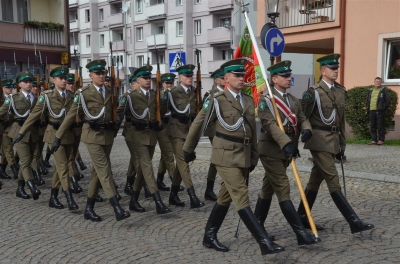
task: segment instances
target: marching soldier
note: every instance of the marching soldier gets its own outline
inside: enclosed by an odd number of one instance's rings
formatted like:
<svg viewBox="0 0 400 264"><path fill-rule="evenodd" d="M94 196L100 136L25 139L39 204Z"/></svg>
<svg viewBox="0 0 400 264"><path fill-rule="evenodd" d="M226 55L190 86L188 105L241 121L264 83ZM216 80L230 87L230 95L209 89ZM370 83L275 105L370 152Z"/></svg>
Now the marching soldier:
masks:
<svg viewBox="0 0 400 264"><path fill-rule="evenodd" d="M68 113L73 103L73 93L65 89L66 87L66 80L69 69L65 66L61 66L53 69L50 74L55 84L56 88L52 90L48 90L41 93L38 102L20 130L18 135L14 141L15 143L19 142L35 123L37 123L41 117L47 116L48 120L48 124L46 128L43 140L50 145L55 141L55 135L63 120L66 112ZM58 196L60 185L62 186L68 205L69 210L76 210L79 208L73 198L69 182L69 173L70 165L74 160L72 147L74 140L73 131L70 127L65 133L62 139L58 151L54 153L55 169L53 176L50 200L49 201L49 207L57 209L63 209L64 205L58 200Z"/></svg>
<svg viewBox="0 0 400 264"><path fill-rule="evenodd" d="M305 115L309 120L311 124L313 132L312 138L305 144L304 148L309 149L314 160L310 176L305 192L310 209L311 209L315 201L321 183L325 180L332 198L337 207L349 224L352 233L355 233L374 228L373 224L367 224L360 220L346 199L342 194L337 170L335 166L335 157L340 160L344 155L346 145L345 132L345 118L346 92L343 88L336 85L334 83L338 76L339 60L341 54L332 54L321 57L317 60L320 64L320 68L322 79L317 85L311 87L304 93L302 103L302 108ZM306 229L310 227L303 204L299 204L298 212ZM322 226L317 226L317 230L322 230Z"/></svg>
<svg viewBox="0 0 400 264"><path fill-rule="evenodd" d="M8 112L12 113L14 121L9 131L8 136L14 139L18 136L19 131L33 108L36 104L37 100L31 92L32 88L33 75L29 72L23 71L16 76L16 83L21 89L19 92L5 99L4 103L0 108L0 118L4 118ZM31 198L24 191L25 181L31 192L33 199L37 200L41 193L37 188L33 178L33 174L31 165L36 145L39 139L38 125L33 126L15 146L20 158L20 166L18 178L18 188L16 194L17 197L25 199Z"/></svg>
<svg viewBox="0 0 400 264"><path fill-rule="evenodd" d="M217 201L217 197L213 190L217 172L215 165L212 163L210 163L208 172L207 181L207 187L205 191L204 198L208 200L215 201ZM224 72L222 69L218 69L212 73L211 76L214 80L214 84L212 88L212 92L215 94L219 92L223 92L224 90L225 85ZM206 130L204 131L204 135L209 137L210 142L212 143L215 136L215 127L214 123L209 123ZM206 96L210 95L206 93L205 96Z"/></svg>
<svg viewBox="0 0 400 264"><path fill-rule="evenodd" d="M138 173L133 188L133 194L130 202L129 209L138 212L144 212L145 210L138 202L140 191L144 184L146 182L153 197L156 205L156 210L158 214L164 214L172 211L162 202L154 176L152 165L152 159L154 154L157 137L156 131L160 130L158 122L155 118L157 108L155 95L155 91L151 89L151 66L145 66L135 70L134 74L136 81L141 87L137 89L132 89L125 93L121 99L120 104L117 110L118 116L122 119L124 114L126 117L125 121L126 131L126 142L129 149L130 153L135 153L139 164L135 168Z"/></svg>
<svg viewBox="0 0 400 264"><path fill-rule="evenodd" d="M193 72L195 65L187 64L176 69L179 75L179 80L180 84L171 88L168 94L168 106L171 111L171 119L168 126L168 133L171 143L177 164L173 176L170 195L169 199L169 203L178 206L184 206L184 202L179 199L178 194L181 182L183 181L187 190L190 200L191 208L198 208L204 206L204 202L200 201L196 195L190 174L189 164L185 161L183 147L191 125L195 117L196 100L194 88L192 85L193 81Z"/></svg>
<svg viewBox="0 0 400 264"><path fill-rule="evenodd" d="M114 139L114 135L117 128L116 124L112 121L113 109L111 101L111 91L104 86L105 68L106 62L103 60L95 60L85 65L89 72L89 76L92 80L92 84L78 90L75 95L73 105L56 133L56 137L52 146L52 151L56 151L59 147L62 139L75 121L77 115L81 116L84 123L82 130L81 141L85 143L92 160L92 164L94 172L89 184L88 196L86 208L84 214L84 218L93 221L101 221L101 218L94 211L95 198L101 185L114 209L115 215L117 221L130 217L130 213L124 210L120 205L118 201L111 171L110 160L110 155Z"/></svg>
<svg viewBox="0 0 400 264"><path fill-rule="evenodd" d="M302 112L300 103L297 98L285 91L290 88L291 80L291 61L282 61L268 68L272 77L272 81L274 85L272 92L278 107L280 116L283 123L285 131L281 130L276 122L274 110L269 95L259 97L258 112L262 127L258 145L258 153L265 170L265 174L261 190L254 213L259 222L263 226L268 214L272 199L273 194L276 193L281 210L296 235L297 239L299 245L319 243L321 240L312 236L307 232L300 219L290 198L290 185L286 170L289 165L292 158L299 156L298 143L300 128L302 135L302 141L305 142L310 139L312 133L310 124Z"/></svg>
<svg viewBox="0 0 400 264"><path fill-rule="evenodd" d="M211 161L215 166L222 180L219 197L209 217L205 230L203 241L204 246L223 252L229 251L228 247L220 243L217 238L217 233L227 213L232 200L240 217L259 244L262 255L282 252L284 248L271 242L263 226L259 224L249 205L248 188L246 184L246 177L256 166L258 159L256 144L256 129L254 103L252 97L246 95L241 92L244 85L245 59L238 59L224 63L221 67L224 71L224 78L228 87L222 92L216 93L210 109L210 117L205 120L210 101L206 100L201 111L191 127L183 148L186 162L193 161L196 157L194 150L202 133L201 129L203 122L215 121L215 129L216 133L213 142L211 157Z"/></svg>

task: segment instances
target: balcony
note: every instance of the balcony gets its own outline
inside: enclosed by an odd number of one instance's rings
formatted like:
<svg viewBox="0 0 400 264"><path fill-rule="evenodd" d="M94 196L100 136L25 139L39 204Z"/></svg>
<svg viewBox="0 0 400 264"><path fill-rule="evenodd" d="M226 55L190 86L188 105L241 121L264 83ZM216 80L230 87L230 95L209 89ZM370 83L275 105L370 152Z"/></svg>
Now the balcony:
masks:
<svg viewBox="0 0 400 264"><path fill-rule="evenodd" d="M208 43L213 44L226 43L226 42L230 43L231 41L231 33L230 29L223 27L220 27L216 28L208 29L207 33Z"/></svg>
<svg viewBox="0 0 400 264"><path fill-rule="evenodd" d="M212 1L208 1L208 7L210 12L212 12L224 10L229 9L233 9L234 5L234 1L232 0L214 0Z"/></svg>
<svg viewBox="0 0 400 264"><path fill-rule="evenodd" d="M151 5L148 7L146 9L147 20L149 21L161 19L166 19L167 15L167 8L165 3L163 4Z"/></svg>
<svg viewBox="0 0 400 264"><path fill-rule="evenodd" d="M162 46L166 46L167 44L167 38L166 34L157 34L155 35L151 35L146 37L147 44L150 48L150 46L155 46L156 43L157 47Z"/></svg>
<svg viewBox="0 0 400 264"><path fill-rule="evenodd" d="M70 31L78 31L79 29L79 24L78 20L74 20L76 21L70 21Z"/></svg>
<svg viewBox="0 0 400 264"><path fill-rule="evenodd" d="M80 54L80 46L78 43L77 45L73 46L75 45L70 45L70 52L71 56L74 56L74 47L77 51L75 52L78 54Z"/></svg>
<svg viewBox="0 0 400 264"><path fill-rule="evenodd" d="M125 42L124 40L119 40L121 41L113 41L112 46L113 51L123 51L125 47L124 48Z"/></svg>
<svg viewBox="0 0 400 264"><path fill-rule="evenodd" d="M218 69L222 64L227 62L227 60L215 60L213 61L208 61L207 64L209 72L212 72Z"/></svg>
<svg viewBox="0 0 400 264"><path fill-rule="evenodd" d="M68 1L70 8L71 6L75 6L79 5L79 0L70 0Z"/></svg>
<svg viewBox="0 0 400 264"><path fill-rule="evenodd" d="M169 72L169 70L167 66L167 64L163 63L164 64L160 64L160 72L162 73ZM157 70L157 64L152 64L151 66L153 67L152 74L156 74Z"/></svg>
<svg viewBox="0 0 400 264"><path fill-rule="evenodd" d="M108 19L110 26L123 26L123 14L121 13L117 13L119 14L115 14L108 17Z"/></svg>
<svg viewBox="0 0 400 264"><path fill-rule="evenodd" d="M28 28L24 28L24 38L23 42L26 43L35 43L40 45L59 46L64 46L64 33L63 31L55 30L44 29Z"/></svg>

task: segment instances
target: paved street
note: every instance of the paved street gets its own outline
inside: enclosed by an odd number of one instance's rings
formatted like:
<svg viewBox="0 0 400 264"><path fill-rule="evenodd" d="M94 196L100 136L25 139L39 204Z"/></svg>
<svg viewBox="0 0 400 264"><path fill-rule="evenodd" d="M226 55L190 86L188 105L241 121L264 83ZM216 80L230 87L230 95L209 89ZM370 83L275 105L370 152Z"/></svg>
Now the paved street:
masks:
<svg viewBox="0 0 400 264"><path fill-rule="evenodd" d="M202 237L205 225L214 203L206 200L206 205L198 210L189 209L189 199L185 191L180 193L180 198L188 204L182 208L172 206L172 214L160 216L156 215L154 202L141 194L141 203L148 211L144 213L131 213L131 217L117 223L111 206L108 202L96 203L95 212L103 218L103 222L95 223L83 219L83 211L86 203L87 185L90 174L90 161L85 146L81 144L81 154L89 168L84 171L85 177L79 182L85 191L74 196L81 209L71 214L68 209L58 210L48 208L48 202L50 191L51 173L45 177L46 185L40 187L42 194L38 201L15 198L16 180L3 180L3 188L0 192L0 263L267 263L399 263L400 225L399 203L400 183L398 179L400 172L399 164L400 148L387 146L348 145L346 152L348 161L345 165L347 192L348 199L360 218L375 225L374 230L352 235L347 223L338 211L331 200L325 184L323 184L312 212L317 223L325 227L319 234L323 242L317 245L298 247L295 236L282 214L276 199L273 202L266 224L267 231L277 238L277 243L285 247L286 251L275 255L261 256L259 247L243 224L240 229L239 239L233 238L239 218L232 205L218 234L219 240L230 247L230 252L222 253L202 247ZM120 204L128 210L129 197L122 193L129 160L129 153L122 136L117 136L112 153L113 172L123 197ZM191 167L192 177L198 197L202 197L206 186L206 177L211 147L207 140L203 140L197 149L197 159ZM254 209L263 175L263 166L259 165L251 175L249 190L251 205ZM312 165L307 151L301 150L302 157L297 162L304 186ZM288 175L291 180L292 198L296 207L299 202L299 195L290 170ZM160 152L157 148L154 162L155 174ZM162 192L164 202L168 202L168 193ZM60 200L66 206L65 197L61 193ZM170 179L164 181L170 186ZM100 194L105 197L104 191Z"/></svg>

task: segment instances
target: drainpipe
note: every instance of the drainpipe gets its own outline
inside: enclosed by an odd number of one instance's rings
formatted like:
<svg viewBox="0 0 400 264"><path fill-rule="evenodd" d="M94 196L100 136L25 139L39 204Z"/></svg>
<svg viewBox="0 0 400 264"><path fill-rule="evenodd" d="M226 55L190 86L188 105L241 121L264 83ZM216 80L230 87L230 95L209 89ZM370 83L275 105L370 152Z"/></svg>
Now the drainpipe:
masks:
<svg viewBox="0 0 400 264"><path fill-rule="evenodd" d="M341 33L340 38L341 38L340 42L340 46L341 62L342 67L338 68L340 69L340 84L343 85L344 85L344 79L345 59L345 34L346 22L345 24L346 18L346 0L341 0L341 4L340 11L341 9L340 20Z"/></svg>

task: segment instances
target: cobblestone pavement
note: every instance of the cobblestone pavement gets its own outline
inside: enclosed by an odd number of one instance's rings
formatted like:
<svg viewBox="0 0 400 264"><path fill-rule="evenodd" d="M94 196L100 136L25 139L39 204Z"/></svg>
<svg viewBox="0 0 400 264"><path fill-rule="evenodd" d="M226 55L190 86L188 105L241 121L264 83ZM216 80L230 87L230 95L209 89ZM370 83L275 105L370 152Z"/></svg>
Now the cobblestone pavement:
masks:
<svg viewBox="0 0 400 264"><path fill-rule="evenodd" d="M182 208L171 206L173 213L161 216L156 214L154 202L141 196L140 202L148 211L144 213L131 213L131 217L119 222L115 221L112 208L108 202L96 203L95 211L103 218L102 222L94 223L83 219L90 168L84 171L85 178L79 182L85 191L75 196L81 209L73 213L67 209L59 210L48 208L48 202L50 191L50 175L45 176L46 184L40 187L42 194L38 201L15 198L16 180L3 180L3 188L0 192L0 263L322 263L398 263L400 256L400 219L398 205L400 186L397 182L399 171L398 159L400 148L385 146L372 146L348 145L346 155L349 162L345 164L346 175L355 176L346 178L348 199L362 220L375 225L375 229L358 234L352 235L346 222L334 205L327 191L326 184L322 186L312 212L317 223L326 227L319 234L323 242L312 246L298 246L294 235L279 209L277 200L273 200L266 224L267 231L277 237L277 243L285 247L286 251L275 255L261 256L258 246L244 225L241 225L239 239L233 238L238 221L238 216L232 205L218 234L219 240L230 247L230 252L222 253L202 247L202 237L205 225L214 203L207 200L205 206L197 210L191 210L188 205ZM112 153L113 172L123 197L120 204L128 210L129 198L122 191L129 160L129 153L122 136L117 136ZM196 151L198 158L191 166L192 177L198 196L202 197L205 190L210 146L207 141L202 141ZM251 205L254 209L263 174L262 166L258 166L251 176L249 190ZM298 165L304 186L311 166L307 151L302 150ZM299 195L294 183L292 174L289 170L293 200L296 208L299 202ZM81 144L81 153L86 164L91 165L85 145ZM180 192L180 198L188 204L190 200L185 192ZM159 157L159 152L157 149L154 161L155 170ZM162 191L162 198L167 203L168 193ZM60 201L66 205L65 197L60 194ZM378 180L367 180L375 176ZM215 190L220 189L217 183ZM165 183L170 184L169 178Z"/></svg>

